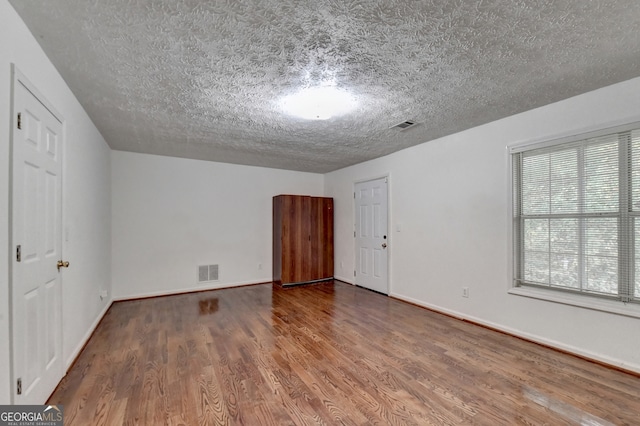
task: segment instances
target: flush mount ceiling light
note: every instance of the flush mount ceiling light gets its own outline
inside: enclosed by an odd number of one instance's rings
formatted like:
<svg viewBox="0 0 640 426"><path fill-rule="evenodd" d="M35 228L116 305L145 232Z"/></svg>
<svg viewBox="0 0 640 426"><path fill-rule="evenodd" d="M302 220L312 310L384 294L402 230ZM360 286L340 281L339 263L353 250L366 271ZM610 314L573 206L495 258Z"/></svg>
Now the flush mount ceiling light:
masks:
<svg viewBox="0 0 640 426"><path fill-rule="evenodd" d="M309 120L325 120L337 116L343 115L353 110L357 105L357 101L354 96L346 91L330 86L322 86L303 89L294 94L283 97L280 101L280 106L287 114Z"/></svg>

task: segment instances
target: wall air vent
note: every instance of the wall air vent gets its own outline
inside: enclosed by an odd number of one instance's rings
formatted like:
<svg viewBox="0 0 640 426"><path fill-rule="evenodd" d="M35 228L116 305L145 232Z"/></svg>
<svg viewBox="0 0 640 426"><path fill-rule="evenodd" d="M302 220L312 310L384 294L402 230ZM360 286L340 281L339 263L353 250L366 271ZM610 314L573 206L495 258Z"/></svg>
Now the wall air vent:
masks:
<svg viewBox="0 0 640 426"><path fill-rule="evenodd" d="M202 265L198 266L198 283L202 283L206 282L217 281L219 280L219 265L215 264L216 265Z"/></svg>
<svg viewBox="0 0 640 426"><path fill-rule="evenodd" d="M405 121L391 127L392 129L396 129L402 131L415 126L417 123L413 121Z"/></svg>

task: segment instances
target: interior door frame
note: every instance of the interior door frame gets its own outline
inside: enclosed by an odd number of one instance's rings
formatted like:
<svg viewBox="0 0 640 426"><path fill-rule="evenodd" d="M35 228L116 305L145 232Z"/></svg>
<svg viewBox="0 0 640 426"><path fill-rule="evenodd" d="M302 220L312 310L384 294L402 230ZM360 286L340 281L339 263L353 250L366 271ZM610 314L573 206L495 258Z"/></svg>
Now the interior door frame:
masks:
<svg viewBox="0 0 640 426"><path fill-rule="evenodd" d="M380 175L359 179L353 181L351 193L354 194L352 201L352 229L354 237L353 240L353 250L352 248L354 273L357 267L356 262L357 257L356 252L358 248L355 243L356 221L357 212L355 195L356 187L359 183L364 183L381 179L386 179L387 185L387 236L388 246L386 250L387 256L387 295L392 295L392 283L391 279L393 239L390 231L391 229L391 191L391 173L388 172ZM356 285L355 275L352 283Z"/></svg>
<svg viewBox="0 0 640 426"><path fill-rule="evenodd" d="M17 113L15 105L15 99L17 85L21 85L28 91L61 123L60 147L61 153L60 178L61 192L60 196L61 210L60 216L61 259L66 251L65 224L65 197L64 192L65 183L64 178L66 161L66 121L63 116L19 69L15 63L11 63L10 111L11 115L10 122L9 147L9 193L8 208L9 230L8 240L9 266L8 270L9 274L8 286L9 294L9 355L10 363L9 367L10 373L10 403L15 405L16 395L16 373L15 368L16 364L14 348L14 325L15 321L14 314L14 266L13 257L15 253L13 208L14 190L14 141L17 124ZM60 339L60 354L62 365L62 374L64 377L66 367L63 354L64 350L63 314L64 310L64 297L63 274L59 274L60 286L60 314L58 331Z"/></svg>

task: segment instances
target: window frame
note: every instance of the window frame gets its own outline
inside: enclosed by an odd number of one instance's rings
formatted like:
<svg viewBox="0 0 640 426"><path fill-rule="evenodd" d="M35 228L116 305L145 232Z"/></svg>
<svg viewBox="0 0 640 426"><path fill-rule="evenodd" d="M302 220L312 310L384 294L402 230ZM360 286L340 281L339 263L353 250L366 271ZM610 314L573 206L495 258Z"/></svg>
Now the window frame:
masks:
<svg viewBox="0 0 640 426"><path fill-rule="evenodd" d="M507 145L505 157L507 166L508 194L508 233L508 290L509 294L585 308L632 317L640 318L640 304L637 299L633 301L620 300L618 295L610 296L549 286L521 285L516 284L516 268L519 263L518 256L523 255L516 245L514 220L518 220L515 215L514 190L519 183L514 174L514 154L541 149L546 149L590 139L597 138L617 133L629 132L640 129L640 121L635 121L601 127L593 130L584 130L568 135L552 137L526 142L518 142ZM633 272L635 258L633 252L633 246L634 237L629 235L631 242L628 257L630 263L629 272ZM624 170L620 170L620 176L626 175L624 185L630 184L630 174L627 169L625 162L619 162ZM634 281L632 273L629 277L629 285L633 294ZM629 228L624 228L624 220L623 227L618 233L630 232ZM617 216L630 215L626 212L618 211ZM626 153L620 152L620 156L626 155L631 152L629 147ZM640 217L640 214L631 214L631 217ZM631 191L631 187L626 187L624 191Z"/></svg>

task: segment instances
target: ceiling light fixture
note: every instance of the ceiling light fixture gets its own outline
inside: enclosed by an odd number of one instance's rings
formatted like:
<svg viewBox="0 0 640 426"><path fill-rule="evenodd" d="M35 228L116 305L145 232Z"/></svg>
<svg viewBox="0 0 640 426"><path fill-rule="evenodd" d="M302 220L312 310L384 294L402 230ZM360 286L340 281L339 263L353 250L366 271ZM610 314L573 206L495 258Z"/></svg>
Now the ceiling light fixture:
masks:
<svg viewBox="0 0 640 426"><path fill-rule="evenodd" d="M357 105L357 101L355 97L346 91L330 86L320 86L302 89L296 93L283 97L280 101L280 107L288 114L305 119L312 120L325 120L335 116L343 115L353 110Z"/></svg>

